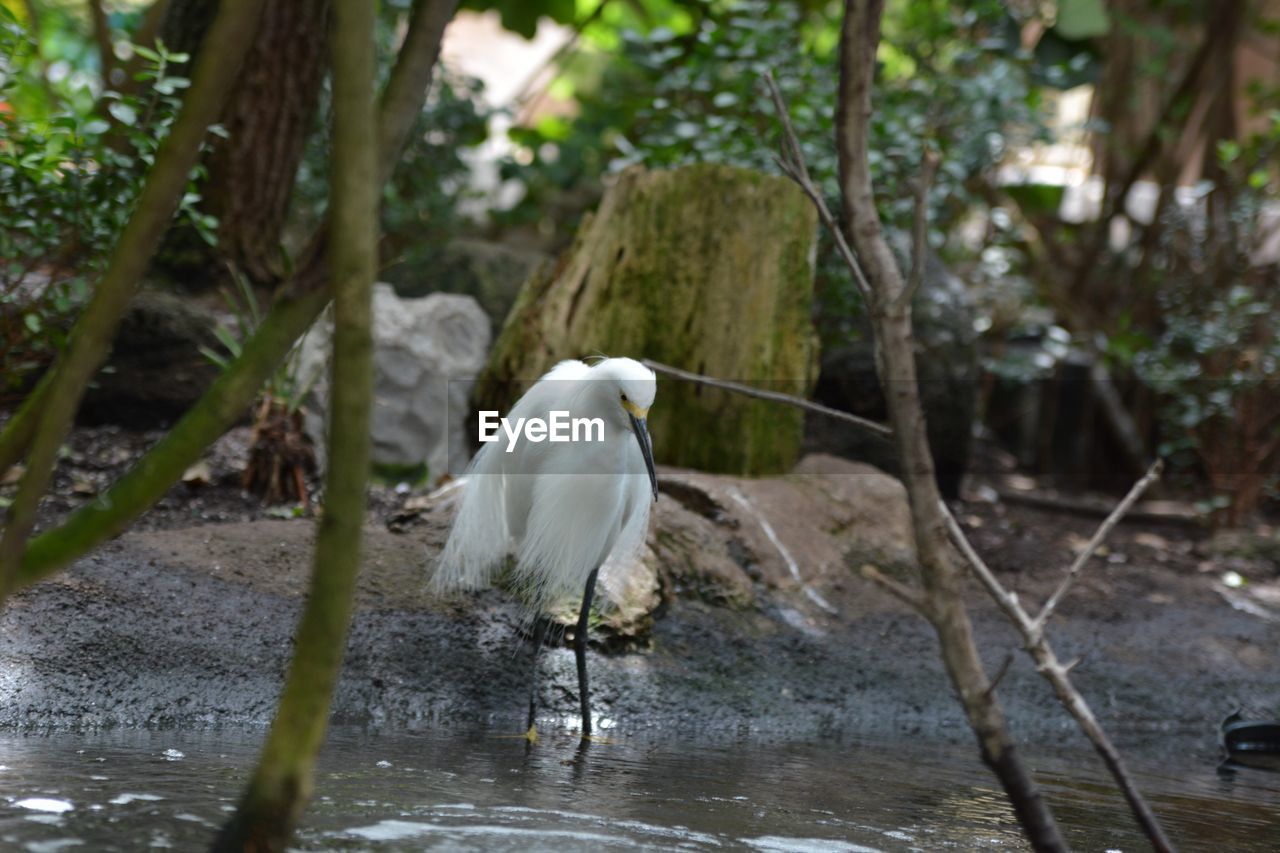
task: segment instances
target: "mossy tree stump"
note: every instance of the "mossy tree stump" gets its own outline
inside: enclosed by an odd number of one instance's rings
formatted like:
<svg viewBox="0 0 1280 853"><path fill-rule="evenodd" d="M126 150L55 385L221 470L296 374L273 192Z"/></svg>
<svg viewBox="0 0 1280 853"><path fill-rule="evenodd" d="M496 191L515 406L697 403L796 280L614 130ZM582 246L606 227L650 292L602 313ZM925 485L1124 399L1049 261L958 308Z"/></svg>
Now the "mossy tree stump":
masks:
<svg viewBox="0 0 1280 853"><path fill-rule="evenodd" d="M524 390L557 361L599 354L649 358L699 373L807 396L816 375L817 343L811 320L816 221L810 202L785 179L723 165L695 165L669 171L627 170L607 190L595 215L585 217L573 245L557 264L542 268L525 283L494 346L473 398L478 409L506 411ZM799 411L684 382L663 381L649 419L656 455L662 463L722 473L761 475L790 470L801 447L803 420Z"/></svg>

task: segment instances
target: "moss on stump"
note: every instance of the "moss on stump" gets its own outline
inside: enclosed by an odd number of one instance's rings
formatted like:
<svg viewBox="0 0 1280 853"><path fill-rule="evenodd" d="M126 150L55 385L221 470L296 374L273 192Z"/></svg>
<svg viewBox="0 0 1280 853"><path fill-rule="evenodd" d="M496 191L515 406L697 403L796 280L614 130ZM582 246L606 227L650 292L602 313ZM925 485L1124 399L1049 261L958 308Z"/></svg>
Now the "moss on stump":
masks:
<svg viewBox="0 0 1280 853"><path fill-rule="evenodd" d="M505 411L533 381L559 360L600 354L648 358L704 374L806 396L816 376L817 340L810 320L816 217L806 197L787 180L728 166L703 164L667 171L626 170L607 190L595 215L585 217L573 245L556 264L544 267L525 283L493 348L473 398L478 409ZM649 419L656 453L661 463L723 473L759 475L789 471L800 451L803 421L800 411L679 381L663 381Z"/></svg>

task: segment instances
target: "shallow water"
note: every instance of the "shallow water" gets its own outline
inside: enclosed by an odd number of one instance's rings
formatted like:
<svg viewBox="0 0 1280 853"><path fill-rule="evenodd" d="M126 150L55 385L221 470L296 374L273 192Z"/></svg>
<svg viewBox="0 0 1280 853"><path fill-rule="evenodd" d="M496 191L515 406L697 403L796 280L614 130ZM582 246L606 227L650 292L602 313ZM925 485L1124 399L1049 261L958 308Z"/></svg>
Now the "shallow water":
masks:
<svg viewBox="0 0 1280 853"><path fill-rule="evenodd" d="M390 735L335 728L318 766L316 795L295 845L300 850L596 851L648 849L794 851L1024 849L1008 807L966 741L960 744L897 743L851 740L801 744L628 738L580 746L571 732L550 732L536 746L488 732L436 729ZM130 731L81 734L0 735L0 848L38 852L64 850L202 849L231 810L255 758L263 731ZM1162 757L1139 753L1129 759L1141 786L1182 850L1259 851L1280 849L1280 775L1250 770L1221 776L1210 748ZM1142 850L1147 848L1088 748L1035 756L1037 774L1073 847L1084 850Z"/></svg>

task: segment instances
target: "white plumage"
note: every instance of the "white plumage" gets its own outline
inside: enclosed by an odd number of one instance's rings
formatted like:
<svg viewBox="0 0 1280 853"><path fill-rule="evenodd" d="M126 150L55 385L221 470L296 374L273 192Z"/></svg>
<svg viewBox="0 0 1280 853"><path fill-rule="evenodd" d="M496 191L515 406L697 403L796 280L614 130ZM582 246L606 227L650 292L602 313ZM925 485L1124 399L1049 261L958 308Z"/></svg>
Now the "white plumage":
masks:
<svg viewBox="0 0 1280 853"><path fill-rule="evenodd" d="M657 390L653 372L629 358L608 358L591 365L575 360L561 362L531 387L506 416L512 425L520 418L550 420L552 411L567 411L571 418L600 418L603 422L602 440L534 443L521 436L509 453L505 434L497 441L484 444L468 468L461 505L432 583L437 591L487 586L509 553L516 555L514 577L528 604L538 612L569 595L581 594L590 574L603 566L603 573L629 565L643 544L656 487L644 418Z"/></svg>

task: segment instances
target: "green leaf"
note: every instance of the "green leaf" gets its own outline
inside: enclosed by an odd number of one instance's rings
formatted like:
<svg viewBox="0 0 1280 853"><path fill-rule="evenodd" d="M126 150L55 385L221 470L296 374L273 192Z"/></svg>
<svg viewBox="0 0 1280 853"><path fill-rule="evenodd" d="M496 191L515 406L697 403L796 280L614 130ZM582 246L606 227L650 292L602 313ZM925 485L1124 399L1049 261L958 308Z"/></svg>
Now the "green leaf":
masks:
<svg viewBox="0 0 1280 853"><path fill-rule="evenodd" d="M229 353L236 357L240 356L241 346L240 342L226 326L218 325L214 330L214 334L223 345Z"/></svg>
<svg viewBox="0 0 1280 853"><path fill-rule="evenodd" d="M1102 0L1059 0L1057 20L1055 28L1062 37L1072 40L1080 40L1104 35L1110 30L1110 21Z"/></svg>
<svg viewBox="0 0 1280 853"><path fill-rule="evenodd" d="M27 313L24 317L24 323L27 329L33 334L39 334L43 327L39 314L34 313Z"/></svg>
<svg viewBox="0 0 1280 853"><path fill-rule="evenodd" d="M126 126L133 126L137 120L137 111L130 105L121 101L116 101L108 104L108 110L112 116Z"/></svg>
<svg viewBox="0 0 1280 853"><path fill-rule="evenodd" d="M225 371L229 368L231 361L222 354L204 346L200 346L197 350L216 366Z"/></svg>

